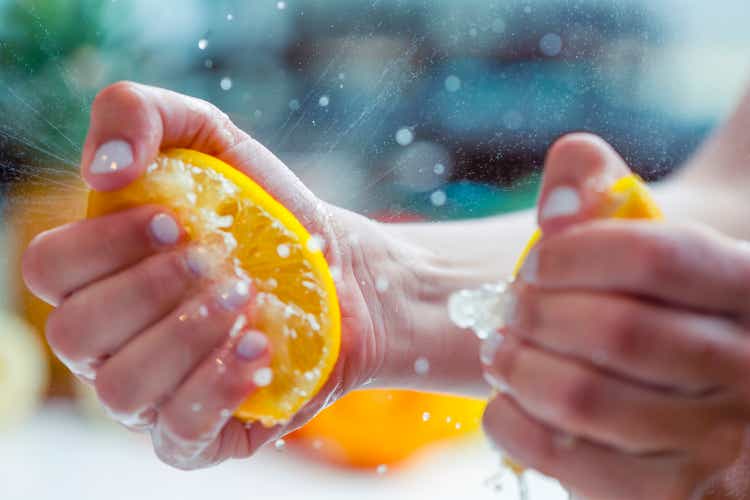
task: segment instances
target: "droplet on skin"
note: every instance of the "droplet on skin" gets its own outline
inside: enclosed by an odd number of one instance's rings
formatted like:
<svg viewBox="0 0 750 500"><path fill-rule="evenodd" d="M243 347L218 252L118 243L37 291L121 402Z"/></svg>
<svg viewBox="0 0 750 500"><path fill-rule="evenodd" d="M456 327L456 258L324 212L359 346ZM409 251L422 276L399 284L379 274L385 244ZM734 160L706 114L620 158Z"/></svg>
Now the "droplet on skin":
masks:
<svg viewBox="0 0 750 500"><path fill-rule="evenodd" d="M220 412L220 416L223 418L229 418L232 414L231 410L227 409L222 409Z"/></svg>
<svg viewBox="0 0 750 500"><path fill-rule="evenodd" d="M253 374L253 383L258 387L264 387L269 386L273 378L273 373L271 369L267 367L256 369L256 371Z"/></svg>
<svg viewBox="0 0 750 500"><path fill-rule="evenodd" d="M319 439L315 439L312 443L312 447L316 450L320 450L323 446L323 442Z"/></svg>
<svg viewBox="0 0 750 500"><path fill-rule="evenodd" d="M378 292L383 292L387 291L390 285L388 278L384 276L378 276L376 279L375 287Z"/></svg>
<svg viewBox="0 0 750 500"><path fill-rule="evenodd" d="M322 236L317 234L313 234L308 240L306 245L309 251L313 252L322 251L325 247L325 241Z"/></svg>
<svg viewBox="0 0 750 500"><path fill-rule="evenodd" d="M236 319L230 330L229 335L230 339L235 337L238 336L241 331L247 323L247 318L245 314L240 314Z"/></svg>
<svg viewBox="0 0 750 500"><path fill-rule="evenodd" d="M191 411L195 412L196 413L201 411L203 407L204 406L200 403L196 403L198 402L191 404Z"/></svg>
<svg viewBox="0 0 750 500"><path fill-rule="evenodd" d="M203 305L201 305L198 310L198 313L200 317L205 318L208 316L208 310L207 306Z"/></svg>
<svg viewBox="0 0 750 500"><path fill-rule="evenodd" d="M332 279L335 281L340 281L342 278L342 272L340 267L338 266L330 266L329 270L331 274Z"/></svg>
<svg viewBox="0 0 750 500"><path fill-rule="evenodd" d="M285 449L286 444L285 440L280 438L281 439L277 439L274 443L274 447L277 451L281 451Z"/></svg>
<svg viewBox="0 0 750 500"><path fill-rule="evenodd" d="M414 370L417 375L424 375L428 373L430 368L429 360L424 357L420 357L415 360L414 365Z"/></svg>
<svg viewBox="0 0 750 500"><path fill-rule="evenodd" d="M379 475L384 475L388 470L388 466L384 464L379 464L376 469L376 473Z"/></svg>

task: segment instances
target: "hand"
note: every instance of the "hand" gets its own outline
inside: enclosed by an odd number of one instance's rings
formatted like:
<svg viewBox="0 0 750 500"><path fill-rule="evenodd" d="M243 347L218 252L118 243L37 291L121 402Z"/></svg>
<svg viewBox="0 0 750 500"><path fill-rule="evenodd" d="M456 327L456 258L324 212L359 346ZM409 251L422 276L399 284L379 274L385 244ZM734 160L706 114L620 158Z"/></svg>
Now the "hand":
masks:
<svg viewBox="0 0 750 500"><path fill-rule="evenodd" d="M574 134L555 143L548 156L538 218L545 236L526 261L514 289L515 301L502 341L498 336L484 346L485 376L502 393L487 406L483 422L489 437L516 460L559 479L580 498L609 499L641 499L730 498L749 496L750 439L750 379L746 376L750 360L750 248L708 229L642 221L587 220L594 213L599 194L590 188L628 173L626 165L608 145L593 136Z"/></svg>
<svg viewBox="0 0 750 500"><path fill-rule="evenodd" d="M105 191L119 189L142 174L161 148L186 147L214 155L251 176L298 217L311 233L321 234L327 241L326 258L343 272L337 285L343 319L342 351L326 387L287 425L268 429L258 425L247 426L230 415L253 390L252 373L269 362L268 343L262 332L252 331L237 339L228 336L240 308L251 302L254 291L238 281L215 283L202 276L207 262L188 243L176 221L165 208L147 206L72 224L41 234L31 244L24 257L23 270L29 289L56 307L47 324L47 338L53 350L75 374L95 387L99 397L114 418L131 428L150 432L156 452L165 462L181 468L196 468L252 454L258 447L302 425L325 405L375 375L381 360L388 314L374 322L369 311L383 308L364 261L369 258L375 263L382 246L375 223L326 204L312 195L282 162L209 103L153 87L124 82L107 87L96 97L82 159L82 176L92 188ZM359 244L344 236L355 232L363 236ZM220 359L227 369L220 377L215 366Z"/></svg>

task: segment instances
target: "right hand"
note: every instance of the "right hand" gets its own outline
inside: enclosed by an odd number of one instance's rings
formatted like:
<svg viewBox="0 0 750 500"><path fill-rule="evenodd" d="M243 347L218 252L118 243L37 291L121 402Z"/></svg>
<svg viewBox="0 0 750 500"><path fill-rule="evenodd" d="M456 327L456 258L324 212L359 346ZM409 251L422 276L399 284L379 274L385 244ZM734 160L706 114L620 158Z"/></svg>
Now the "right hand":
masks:
<svg viewBox="0 0 750 500"><path fill-rule="evenodd" d="M130 428L149 431L158 456L167 463L185 469L204 467L226 459L250 456L258 447L302 425L329 403L374 376L381 363L385 332L384 321L373 321L369 311L380 308L376 288L360 274L366 271L361 246L370 252L379 247L380 241L355 243L348 235L355 232L364 235L377 234L366 219L328 205L316 198L280 160L250 136L236 127L225 114L207 102L160 89L122 81L103 90L93 102L91 124L82 155L82 176L93 189L105 191L120 189L141 175L163 147L186 147L213 155L249 175L296 215L308 231L325 237L327 262L343 271L337 287L342 314L342 351L327 384L287 425L270 428L241 422L230 415L255 388L248 374L269 363L268 344L263 332L252 332L236 339L228 335L240 307L251 301L253 291L236 282L214 283L200 276L201 263L189 250L182 230L166 208L145 206L97 218L80 221L43 233L34 239L24 256L23 275L33 293L56 307L47 324L47 338L54 352L82 380L94 386L100 399L113 417ZM218 377L215 367L217 356L226 364L226 372ZM184 315L183 311L195 311L199 304L207 305L203 315Z"/></svg>

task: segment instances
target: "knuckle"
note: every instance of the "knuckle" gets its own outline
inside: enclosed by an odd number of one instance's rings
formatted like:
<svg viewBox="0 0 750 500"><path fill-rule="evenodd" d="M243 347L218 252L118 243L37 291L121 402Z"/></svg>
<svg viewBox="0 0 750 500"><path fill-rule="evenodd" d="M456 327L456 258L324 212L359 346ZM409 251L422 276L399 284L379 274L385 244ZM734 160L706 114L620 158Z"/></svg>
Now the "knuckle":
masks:
<svg viewBox="0 0 750 500"><path fill-rule="evenodd" d="M116 370L106 365L98 371L94 385L98 398L102 403L113 415L118 420L127 414L132 413L134 409L133 398L135 392L132 381L137 377L122 377Z"/></svg>
<svg viewBox="0 0 750 500"><path fill-rule="evenodd" d="M92 105L92 111L96 113L114 108L126 108L131 112L144 108L145 103L143 94L141 90L142 86L134 82L128 81L119 81L108 86L101 90L96 96Z"/></svg>
<svg viewBox="0 0 750 500"><path fill-rule="evenodd" d="M70 315L67 307L62 306L51 312L47 319L45 330L45 335L48 343L53 352L60 358L67 363L76 359L78 354L77 350L77 342L75 342L75 331L70 328Z"/></svg>
<svg viewBox="0 0 750 500"><path fill-rule="evenodd" d="M31 242L25 251L22 258L22 273L27 286L34 294L41 293L45 284L43 266L45 261L43 257L44 253L44 234L36 236Z"/></svg>
<svg viewBox="0 0 750 500"><path fill-rule="evenodd" d="M674 278L675 266L675 262L678 256L676 247L672 245L660 238L648 237L650 238L635 238L633 242L633 248L636 253L637 265L637 271L636 276L646 283L662 283L670 281Z"/></svg>
<svg viewBox="0 0 750 500"><path fill-rule="evenodd" d="M580 375L567 384L569 385L561 391L561 404L562 419L580 426L589 424L594 418L599 404L601 391L600 386L597 380L587 375Z"/></svg>
<svg viewBox="0 0 750 500"><path fill-rule="evenodd" d="M24 252L22 258L21 267L23 279L30 292L46 301L56 304L62 299L62 291L55 289L60 287L56 284L57 268L57 254L55 241L59 241L53 237L57 232L46 231L34 237Z"/></svg>
<svg viewBox="0 0 750 500"><path fill-rule="evenodd" d="M606 354L610 354L622 359L629 360L635 357L639 354L640 344L640 324L639 313L634 306L620 305L611 309L607 315L607 330L605 333L605 348Z"/></svg>
<svg viewBox="0 0 750 500"><path fill-rule="evenodd" d="M530 287L526 286L520 286L515 288L511 306L510 305L508 313L510 326L516 326L522 334L531 335L538 326L540 321L539 300L534 300L534 294Z"/></svg>
<svg viewBox="0 0 750 500"><path fill-rule="evenodd" d="M553 434L549 431L545 431L531 436L529 440L525 446L528 446L528 454L525 458L524 462L524 466L547 474L554 475L558 468L559 458L559 453L555 446Z"/></svg>
<svg viewBox="0 0 750 500"><path fill-rule="evenodd" d="M139 289L143 295L151 298L156 301L168 300L172 298L174 288L186 283L188 278L188 274L181 256L175 252L158 255L158 259L150 259L134 269L136 281Z"/></svg>

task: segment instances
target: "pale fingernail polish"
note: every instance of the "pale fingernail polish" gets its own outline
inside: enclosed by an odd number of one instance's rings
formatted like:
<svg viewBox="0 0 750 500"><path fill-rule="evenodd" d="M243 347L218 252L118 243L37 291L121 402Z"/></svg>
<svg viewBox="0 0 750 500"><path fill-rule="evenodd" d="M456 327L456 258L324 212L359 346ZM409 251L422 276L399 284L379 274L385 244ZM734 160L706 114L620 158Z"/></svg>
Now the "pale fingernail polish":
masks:
<svg viewBox="0 0 750 500"><path fill-rule="evenodd" d="M502 394L511 394L511 389L507 382L501 378L497 375L488 371L484 371L483 376L485 380L491 387L497 391Z"/></svg>
<svg viewBox="0 0 750 500"><path fill-rule="evenodd" d="M162 245L173 245L179 240L180 232L178 224L173 217L164 213L161 213L154 216L149 223L149 227L152 235L157 242Z"/></svg>
<svg viewBox="0 0 750 500"><path fill-rule="evenodd" d="M229 311L234 311L246 304L250 296L250 285L248 281L235 279L226 283L219 289L218 302L223 308Z"/></svg>
<svg viewBox="0 0 750 500"><path fill-rule="evenodd" d="M540 221L542 221L558 217L575 215L581 209L581 199L576 189L565 186L553 188L548 196L540 212Z"/></svg>
<svg viewBox="0 0 750 500"><path fill-rule="evenodd" d="M134 158L132 147L128 142L121 140L112 140L103 144L98 148L90 165L89 170L92 174L109 174L118 172L131 166Z"/></svg>
<svg viewBox="0 0 750 500"><path fill-rule="evenodd" d="M537 279L539 260L539 252L536 246L529 251L519 272L519 275L522 280L528 283L534 283Z"/></svg>
<svg viewBox="0 0 750 500"><path fill-rule="evenodd" d="M254 361L260 358L266 351L268 347L268 340L266 336L257 331L248 331L239 341L236 346L236 351L237 355L246 361Z"/></svg>

